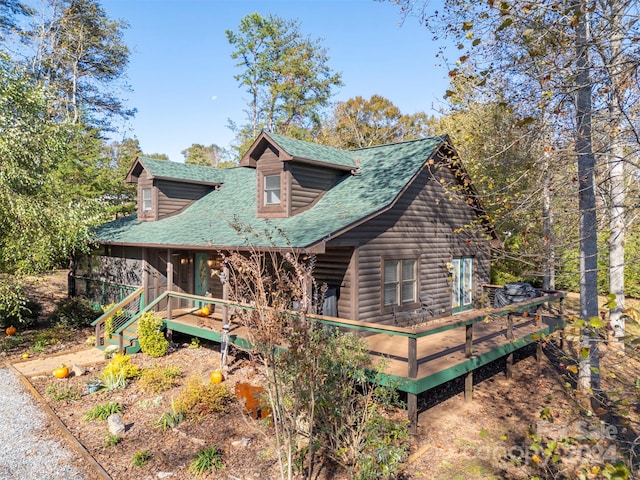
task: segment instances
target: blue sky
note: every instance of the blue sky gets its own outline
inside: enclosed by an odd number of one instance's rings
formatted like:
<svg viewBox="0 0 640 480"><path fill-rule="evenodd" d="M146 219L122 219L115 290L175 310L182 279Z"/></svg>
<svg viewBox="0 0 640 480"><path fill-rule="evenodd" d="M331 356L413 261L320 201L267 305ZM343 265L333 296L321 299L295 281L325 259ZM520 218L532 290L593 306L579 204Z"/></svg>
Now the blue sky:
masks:
<svg viewBox="0 0 640 480"><path fill-rule="evenodd" d="M136 136L144 153L166 153L172 161L184 161L180 152L194 143L228 147L234 136L228 127L228 118L239 124L245 123L246 95L233 77L241 71L231 58L232 47L226 39L225 30L236 31L241 18L249 13L272 14L288 19L299 19L301 32L314 39L322 38L321 44L328 49L330 68L342 73L344 85L332 100L341 101L359 95L368 98L375 93L390 99L405 115L421 111L432 114L440 107L447 84L447 70L438 66L437 49L426 29L414 18L407 19L402 25L398 7L370 0L269 0L259 1L229 0L103 0L102 4L110 18L126 20L131 25L125 34L125 41L131 50L128 81L134 91L124 94L129 106L137 108L138 113L123 131L123 136Z"/></svg>

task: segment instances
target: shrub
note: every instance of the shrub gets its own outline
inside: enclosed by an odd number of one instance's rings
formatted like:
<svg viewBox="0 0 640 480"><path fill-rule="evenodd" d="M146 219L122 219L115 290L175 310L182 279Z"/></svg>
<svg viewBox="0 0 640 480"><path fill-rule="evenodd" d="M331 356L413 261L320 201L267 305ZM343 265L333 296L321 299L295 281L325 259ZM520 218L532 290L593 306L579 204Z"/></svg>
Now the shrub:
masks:
<svg viewBox="0 0 640 480"><path fill-rule="evenodd" d="M155 365L141 371L139 385L142 390L149 393L159 393L174 387L178 382L181 372L179 368L171 365L164 368Z"/></svg>
<svg viewBox="0 0 640 480"><path fill-rule="evenodd" d="M90 326L92 322L98 318L101 314L101 310L94 307L93 303L86 299L79 297L75 297L64 301L58 306L52 317L52 322L63 327L73 329L78 329Z"/></svg>
<svg viewBox="0 0 640 480"><path fill-rule="evenodd" d="M163 325L162 319L152 312L144 312L138 320L138 334L141 350L148 355L152 357L160 357L166 354L169 344L161 330Z"/></svg>
<svg viewBox="0 0 640 480"><path fill-rule="evenodd" d="M103 375L112 375L122 374L126 380L127 379L140 377L141 371L139 367L131 362L131 357L128 355L118 353L111 359L105 367L102 372Z"/></svg>
<svg viewBox="0 0 640 480"><path fill-rule="evenodd" d="M232 398L227 389L225 384L219 384L203 383L199 378L193 377L187 380L185 388L178 397L175 402L175 410L183 413L187 419L199 420L204 416L213 413L222 412L230 402Z"/></svg>
<svg viewBox="0 0 640 480"><path fill-rule="evenodd" d="M22 283L17 277L0 276L0 328L5 328L12 325L21 328L29 327L36 323L37 319L37 311L39 311L39 307L28 299L23 289Z"/></svg>
<svg viewBox="0 0 640 480"><path fill-rule="evenodd" d="M216 445L212 445L198 452L196 456L191 463L189 467L189 471L197 475L201 475L211 470L216 471L224 469L224 465L222 461L222 454Z"/></svg>

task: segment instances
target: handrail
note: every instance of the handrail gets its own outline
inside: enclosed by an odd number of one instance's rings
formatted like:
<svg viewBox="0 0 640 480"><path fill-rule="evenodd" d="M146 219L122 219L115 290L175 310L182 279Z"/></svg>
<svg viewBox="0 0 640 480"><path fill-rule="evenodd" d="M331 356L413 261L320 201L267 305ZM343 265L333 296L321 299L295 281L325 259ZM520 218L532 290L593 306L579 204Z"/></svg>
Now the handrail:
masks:
<svg viewBox="0 0 640 480"><path fill-rule="evenodd" d="M122 309L135 299L138 295L144 292L144 288L140 287L126 297L120 302L114 305L113 307L106 311L99 317L91 323L91 326L96 326L100 322L111 316L113 311L118 311L116 310Z"/></svg>

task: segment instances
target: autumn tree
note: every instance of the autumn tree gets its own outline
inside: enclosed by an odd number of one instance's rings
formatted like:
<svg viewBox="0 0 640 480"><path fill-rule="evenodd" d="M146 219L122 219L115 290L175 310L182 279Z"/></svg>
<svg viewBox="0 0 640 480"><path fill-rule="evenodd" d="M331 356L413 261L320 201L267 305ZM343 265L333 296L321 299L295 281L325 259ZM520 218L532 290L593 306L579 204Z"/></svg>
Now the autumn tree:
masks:
<svg viewBox="0 0 640 480"><path fill-rule="evenodd" d="M206 146L195 143L180 153L185 157L185 163L188 164L217 167L228 165L226 158L228 153L223 148L213 144Z"/></svg>
<svg viewBox="0 0 640 480"><path fill-rule="evenodd" d="M389 100L379 95L372 95L368 101L359 95L344 102L339 102L325 121L319 138L322 143L345 149L361 148L423 137L430 133L428 122L428 116L424 113L418 113L410 115L402 114L399 108Z"/></svg>
<svg viewBox="0 0 640 480"><path fill-rule="evenodd" d="M342 86L341 75L330 68L326 49L321 46L321 40L310 38L302 34L298 20L287 20L274 15L263 16L253 13L242 18L236 31L227 30L226 34L228 41L234 48L232 58L237 61L236 66L243 70L234 77L249 96L247 100L247 123L237 128L238 143L243 145L250 141L264 128L272 132L298 136L305 130L318 128L321 122L321 111L328 106L334 88Z"/></svg>

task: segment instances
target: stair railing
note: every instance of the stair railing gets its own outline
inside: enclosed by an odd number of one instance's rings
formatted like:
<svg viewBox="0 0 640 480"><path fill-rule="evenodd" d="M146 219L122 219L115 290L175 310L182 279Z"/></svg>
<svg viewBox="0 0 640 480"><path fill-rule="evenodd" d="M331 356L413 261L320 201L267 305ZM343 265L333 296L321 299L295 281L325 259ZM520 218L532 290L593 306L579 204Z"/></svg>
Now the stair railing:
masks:
<svg viewBox="0 0 640 480"><path fill-rule="evenodd" d="M114 305L106 311L97 319L92 324L95 329L96 346L101 346L106 344L106 340L114 335L121 329L123 325L128 324L132 319L136 317L144 306L144 288L139 288L126 297L120 302Z"/></svg>

